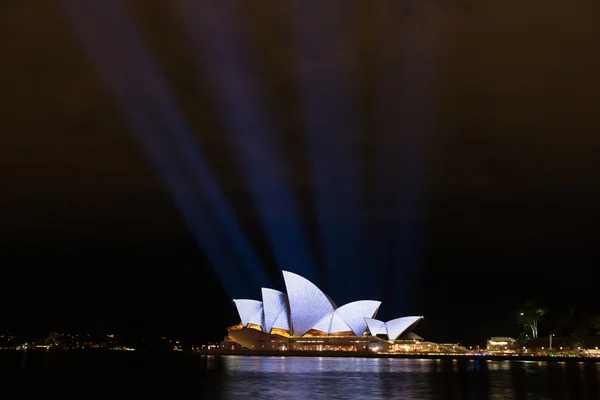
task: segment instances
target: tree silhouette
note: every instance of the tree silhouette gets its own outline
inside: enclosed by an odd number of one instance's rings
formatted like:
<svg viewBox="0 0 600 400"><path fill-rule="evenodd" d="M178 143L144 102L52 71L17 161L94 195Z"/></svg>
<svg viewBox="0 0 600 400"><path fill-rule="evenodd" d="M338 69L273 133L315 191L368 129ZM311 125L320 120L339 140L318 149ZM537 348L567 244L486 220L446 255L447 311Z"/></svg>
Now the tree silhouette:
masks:
<svg viewBox="0 0 600 400"><path fill-rule="evenodd" d="M518 322L523 325L524 330L530 332L533 339L536 339L538 336L538 324L543 318L546 313L549 312L549 309L536 303L532 301L527 301L524 305L522 309L520 310Z"/></svg>

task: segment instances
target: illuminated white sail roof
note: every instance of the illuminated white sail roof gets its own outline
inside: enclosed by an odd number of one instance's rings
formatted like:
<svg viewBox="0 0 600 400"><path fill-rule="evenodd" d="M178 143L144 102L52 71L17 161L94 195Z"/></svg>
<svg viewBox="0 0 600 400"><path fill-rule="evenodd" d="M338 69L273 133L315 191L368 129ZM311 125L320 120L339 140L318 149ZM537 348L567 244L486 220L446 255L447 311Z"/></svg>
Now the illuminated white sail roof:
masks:
<svg viewBox="0 0 600 400"><path fill-rule="evenodd" d="M284 279L287 291L290 309L290 316L292 332L294 336L301 336L309 330L324 317L333 311L334 307L327 296L315 285L301 276L287 271L283 271Z"/></svg>
<svg viewBox="0 0 600 400"><path fill-rule="evenodd" d="M358 301L345 304L334 311L335 314L340 316L343 321L347 324L355 335L360 336L364 333L367 327L365 320L366 317L371 318L375 316L381 303L380 301L366 300Z"/></svg>
<svg viewBox="0 0 600 400"><path fill-rule="evenodd" d="M367 328L365 317L373 317L376 313L381 303L378 301L365 300L363 301L357 301L346 304L341 307L336 309L325 316L314 325L312 329L318 330L328 334L352 331L356 336L361 336Z"/></svg>
<svg viewBox="0 0 600 400"><path fill-rule="evenodd" d="M328 334L339 332L344 332L351 331L350 327L336 312L337 310L331 312L325 316L314 325L311 329L319 330Z"/></svg>
<svg viewBox="0 0 600 400"><path fill-rule="evenodd" d="M263 307L263 303L260 301L245 299L238 299L234 301L241 320L242 325L245 327L249 323L260 325L264 331Z"/></svg>
<svg viewBox="0 0 600 400"><path fill-rule="evenodd" d="M365 318L365 321L372 335L382 334L386 334L390 340L395 340L404 332L423 317L421 316L410 316L395 319L385 322L370 318Z"/></svg>
<svg viewBox="0 0 600 400"><path fill-rule="evenodd" d="M243 326L250 324L258 325L262 328L263 332L270 333L273 328L289 331L292 336L299 337L312 329L331 334L351 331L355 336L362 336L367 328L372 335L385 334L391 340L395 340L404 332L420 320L422 316L413 316L398 318L384 322L374 318L382 302L371 300L362 300L349 303L337 308L334 302L313 283L297 274L282 270L285 283L287 294L273 289L262 288L262 301L245 299L234 300Z"/></svg>
<svg viewBox="0 0 600 400"><path fill-rule="evenodd" d="M264 331L270 334L271 328L277 328L286 330L290 330L289 323L289 317L287 297L285 293L272 289L266 288L262 288L262 294L264 313Z"/></svg>
<svg viewBox="0 0 600 400"><path fill-rule="evenodd" d="M255 312L256 313L252 315L249 320L249 323L261 326L261 327L264 332L264 315L262 305L261 308Z"/></svg>
<svg viewBox="0 0 600 400"><path fill-rule="evenodd" d="M398 337L413 324L422 318L421 316L407 316L409 317L404 317L391 320L385 323L389 340L394 340Z"/></svg>
<svg viewBox="0 0 600 400"><path fill-rule="evenodd" d="M272 326L272 328L277 328L289 331L291 331L290 326L289 311L288 313L287 308L285 314L284 312L280 313L278 317L275 320Z"/></svg>
<svg viewBox="0 0 600 400"><path fill-rule="evenodd" d="M385 326L385 322L383 321L372 318L364 318L365 322L366 323L371 334L371 335L375 336L379 334L387 334L387 331Z"/></svg>

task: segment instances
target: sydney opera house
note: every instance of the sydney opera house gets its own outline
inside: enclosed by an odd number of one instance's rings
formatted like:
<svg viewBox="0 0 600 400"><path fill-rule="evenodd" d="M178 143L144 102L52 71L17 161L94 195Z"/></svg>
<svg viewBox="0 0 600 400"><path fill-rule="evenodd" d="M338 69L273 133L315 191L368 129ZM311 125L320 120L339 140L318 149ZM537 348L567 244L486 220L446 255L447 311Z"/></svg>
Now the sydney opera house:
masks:
<svg viewBox="0 0 600 400"><path fill-rule="evenodd" d="M331 350L354 351L419 351L436 351L424 348L436 345L426 342L412 331L422 318L421 316L407 316L383 322L375 318L381 304L381 301L367 300L354 301L339 307L313 283L299 275L283 270L283 276L287 293L262 287L262 301L245 299L234 300L241 322L237 325L227 328L228 334L220 347L235 349L243 348L247 350L295 350L320 351Z"/></svg>

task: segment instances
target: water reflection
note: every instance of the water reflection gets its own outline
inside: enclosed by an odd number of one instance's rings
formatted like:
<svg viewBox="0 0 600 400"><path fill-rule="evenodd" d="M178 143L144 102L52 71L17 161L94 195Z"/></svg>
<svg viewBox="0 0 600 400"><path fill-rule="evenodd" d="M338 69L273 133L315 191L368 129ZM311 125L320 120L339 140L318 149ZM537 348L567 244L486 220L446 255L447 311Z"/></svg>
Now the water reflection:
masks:
<svg viewBox="0 0 600 400"><path fill-rule="evenodd" d="M216 365L216 358L214 355L210 355L208 356L203 356L207 359L205 361L206 369L214 369Z"/></svg>
<svg viewBox="0 0 600 400"><path fill-rule="evenodd" d="M248 398L275 399L298 399L315 398L338 399L530 399L599 399L600 364L593 362L580 363L572 362L537 362L473 360L346 358L274 357L259 357L225 356L221 364L224 375L220 390L223 399Z"/></svg>
<svg viewBox="0 0 600 400"><path fill-rule="evenodd" d="M474 399L515 399L519 400L542 399L600 399L600 362L559 361L539 362L435 359L335 358L204 356L178 353L110 352L34 352L30 353L0 352L0 365L8 382L16 382L21 398L102 399L160 398L177 400L189 398L192 391L197 399L374 399ZM6 385L0 391L0 399L15 398L8 393L12 386Z"/></svg>

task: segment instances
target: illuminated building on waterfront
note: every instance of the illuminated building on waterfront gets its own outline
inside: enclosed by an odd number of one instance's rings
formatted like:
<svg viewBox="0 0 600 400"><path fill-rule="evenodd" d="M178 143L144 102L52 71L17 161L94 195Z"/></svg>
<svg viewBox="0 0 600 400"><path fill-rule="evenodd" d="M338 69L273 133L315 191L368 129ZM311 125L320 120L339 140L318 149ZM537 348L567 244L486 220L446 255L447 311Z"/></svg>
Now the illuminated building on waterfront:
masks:
<svg viewBox="0 0 600 400"><path fill-rule="evenodd" d="M424 351L431 352L440 351L439 345L427 342L412 332L423 316L408 316L390 320L386 322L374 319L382 302L373 300L364 300L356 301L337 307L335 303L313 283L299 275L283 270L283 275L287 293L262 287L262 301L243 299L234 300L241 322L237 325L227 328L228 334L220 346L225 349L233 349L296 351L325 351L329 350L398 352L409 351Z"/></svg>

